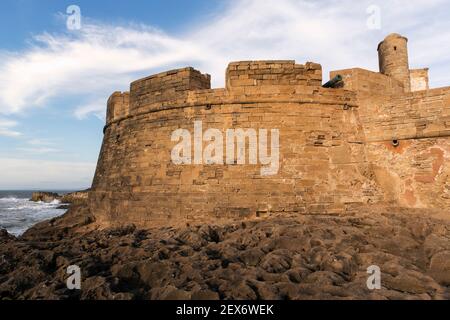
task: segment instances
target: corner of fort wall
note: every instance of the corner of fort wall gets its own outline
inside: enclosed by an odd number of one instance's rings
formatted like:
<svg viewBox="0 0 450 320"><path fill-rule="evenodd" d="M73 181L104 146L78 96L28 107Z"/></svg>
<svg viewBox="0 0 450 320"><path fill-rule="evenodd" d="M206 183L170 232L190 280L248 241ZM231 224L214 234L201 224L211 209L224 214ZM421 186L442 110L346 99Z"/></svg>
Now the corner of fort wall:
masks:
<svg viewBox="0 0 450 320"><path fill-rule="evenodd" d="M416 207L448 209L450 205L450 141L450 87L439 88L428 90L428 69L411 70L411 92L404 92L401 83L391 77L378 73L356 68L331 72L331 76L339 74L343 76L346 88L354 91L357 95L359 117L364 128L366 151L374 171L377 184L383 188L385 200L393 202L405 207ZM420 78L420 82L417 86L413 85L414 81ZM417 90L420 83L422 90Z"/></svg>

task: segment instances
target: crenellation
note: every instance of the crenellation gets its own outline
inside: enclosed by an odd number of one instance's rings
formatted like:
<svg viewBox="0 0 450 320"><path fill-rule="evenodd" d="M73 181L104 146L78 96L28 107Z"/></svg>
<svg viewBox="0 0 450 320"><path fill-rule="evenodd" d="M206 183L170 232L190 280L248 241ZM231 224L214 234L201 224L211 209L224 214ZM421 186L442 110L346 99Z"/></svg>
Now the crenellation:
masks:
<svg viewBox="0 0 450 320"><path fill-rule="evenodd" d="M226 76L226 84L227 90L233 91L240 87L277 86L275 85L321 86L322 82L322 69L320 65L315 63L309 62L304 65L299 65L291 60L271 60L267 61L245 61L230 63L227 69Z"/></svg>
<svg viewBox="0 0 450 320"><path fill-rule="evenodd" d="M211 81L210 75L205 75L190 67L189 67L161 73L132 82L130 86L130 101L132 112L133 112L152 103L157 103L184 97L192 90L196 90L211 89L210 81Z"/></svg>
<svg viewBox="0 0 450 320"><path fill-rule="evenodd" d="M424 68L420 69L411 69L410 71L411 91L413 92L417 91L428 90L429 88L429 78L428 73L429 69L427 68Z"/></svg>
<svg viewBox="0 0 450 320"><path fill-rule="evenodd" d="M119 119L129 116L130 112L130 96L129 92L114 92L108 100L107 105L107 110L106 123L110 123Z"/></svg>

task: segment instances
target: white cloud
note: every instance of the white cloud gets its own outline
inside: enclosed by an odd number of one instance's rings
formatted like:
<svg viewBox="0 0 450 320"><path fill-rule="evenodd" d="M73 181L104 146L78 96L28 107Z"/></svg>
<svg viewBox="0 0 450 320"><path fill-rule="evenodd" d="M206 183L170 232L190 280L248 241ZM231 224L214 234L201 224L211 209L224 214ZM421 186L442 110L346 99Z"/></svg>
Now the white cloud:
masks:
<svg viewBox="0 0 450 320"><path fill-rule="evenodd" d="M11 158L0 158L0 175L2 178L0 181L0 189L28 189L38 187L44 189L78 189L85 188L90 186L95 169L95 163L84 163L62 162Z"/></svg>
<svg viewBox="0 0 450 320"><path fill-rule="evenodd" d="M91 114L104 118L107 95L116 90L126 90L130 82L139 75L150 74L164 69L191 65L213 75L213 86L222 86L224 82L223 74L227 63L233 60L264 59L296 59L300 64L308 60L320 63L324 66L324 79L330 69L361 67L377 70L377 56L376 47L379 41L390 32L398 32L410 37L410 58L412 67L435 66L430 72L432 85L437 86L445 85L450 64L449 52L450 24L448 17L448 5L444 0L412 1L389 0L376 1L324 0L320 1L300 0L237 0L229 3L224 10L186 30L181 35L172 36L151 27L140 25L114 26L97 23L84 24L81 31L64 34L42 34L36 37L32 46L25 51L0 54L0 113L9 114L44 105L52 98L60 98L69 95L76 95L89 102L78 106L74 113L76 117L82 119ZM366 25L368 5L380 5L383 28L379 31L369 30Z"/></svg>
<svg viewBox="0 0 450 320"><path fill-rule="evenodd" d="M27 156L42 155L56 153L62 151L56 147L56 139L48 139L34 138L29 140L25 141L26 145L23 147L18 147L14 150L16 150L23 154Z"/></svg>
<svg viewBox="0 0 450 320"><path fill-rule="evenodd" d="M16 127L18 123L15 121L0 118L0 136L13 137L17 137L21 136L21 133L12 129L12 128Z"/></svg>
<svg viewBox="0 0 450 320"><path fill-rule="evenodd" d="M26 148L17 148L18 151L24 152L28 154L37 155L41 155L43 154L54 153L61 151L58 149L47 147L31 147L33 148L28 147Z"/></svg>
<svg viewBox="0 0 450 320"><path fill-rule="evenodd" d="M98 118L103 121L105 121L105 109L106 103L105 99L97 99L97 100L86 103L88 104L81 105L77 107L76 108L74 113L77 119L81 120L86 118L88 115L92 114L96 116Z"/></svg>
<svg viewBox="0 0 450 320"><path fill-rule="evenodd" d="M3 54L0 64L0 112L6 114L18 112L31 107L41 106L47 102L49 98L65 96L69 94L94 95L99 92L109 91L116 87L122 87L131 79L129 74L142 70L154 68L188 58L195 54L188 43L171 38L157 30L141 26L120 27L101 25L85 25L77 35L57 35L43 34L35 38L35 45L28 50L18 54Z"/></svg>
<svg viewBox="0 0 450 320"><path fill-rule="evenodd" d="M34 138L27 141L28 144L34 146L50 146L55 144L55 143L54 139L42 139Z"/></svg>

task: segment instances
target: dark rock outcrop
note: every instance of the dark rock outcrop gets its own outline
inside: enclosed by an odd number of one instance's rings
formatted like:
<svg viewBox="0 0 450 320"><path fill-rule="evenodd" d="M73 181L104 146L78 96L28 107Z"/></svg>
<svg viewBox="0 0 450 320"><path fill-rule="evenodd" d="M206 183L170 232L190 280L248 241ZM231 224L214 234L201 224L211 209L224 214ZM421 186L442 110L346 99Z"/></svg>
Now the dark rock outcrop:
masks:
<svg viewBox="0 0 450 320"><path fill-rule="evenodd" d="M40 201L47 203L50 203L56 200L60 200L60 196L56 193L48 192L35 192L32 194L31 201L37 202L41 202Z"/></svg>
<svg viewBox="0 0 450 320"><path fill-rule="evenodd" d="M0 298L7 299L450 299L448 253L450 249L450 222L410 213L371 210L352 216L334 216L318 215L275 218L222 225L210 225L140 230L131 225L97 231L95 222L87 207L74 206L62 217L38 224L18 239L0 231ZM82 291L71 291L66 288L67 270L68 265L78 265L82 273ZM366 284L368 276L367 268L372 265L380 266L382 290L369 290Z"/></svg>
<svg viewBox="0 0 450 320"><path fill-rule="evenodd" d="M50 203L57 200L66 205L82 205L86 203L88 199L90 189L86 189L88 190L74 192L62 195L56 193L48 192L34 192L32 195L31 201L38 202L43 201L41 202ZM59 208L64 209L68 209L63 205Z"/></svg>

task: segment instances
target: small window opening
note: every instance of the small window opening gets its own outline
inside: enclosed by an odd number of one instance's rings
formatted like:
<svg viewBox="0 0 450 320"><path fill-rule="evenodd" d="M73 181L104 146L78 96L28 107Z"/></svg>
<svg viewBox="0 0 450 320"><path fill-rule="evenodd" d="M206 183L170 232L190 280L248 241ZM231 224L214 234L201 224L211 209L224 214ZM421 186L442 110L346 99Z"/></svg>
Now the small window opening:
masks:
<svg viewBox="0 0 450 320"><path fill-rule="evenodd" d="M396 45L395 47L394 45L394 51L398 50L397 49Z"/></svg>
<svg viewBox="0 0 450 320"><path fill-rule="evenodd" d="M400 145L400 141L396 139L394 139L393 141L392 139L392 144L394 147L398 147Z"/></svg>

